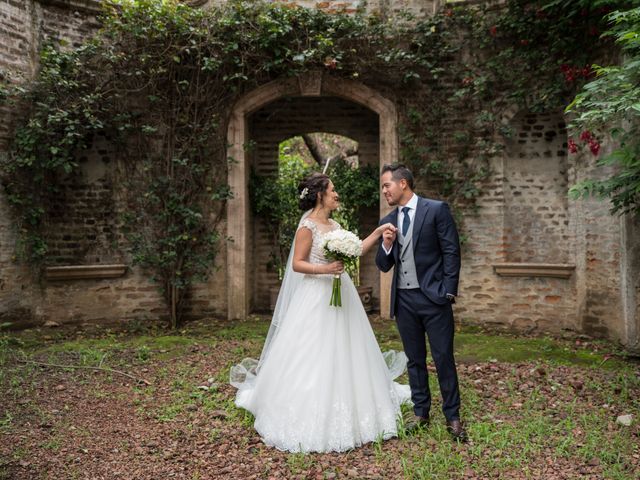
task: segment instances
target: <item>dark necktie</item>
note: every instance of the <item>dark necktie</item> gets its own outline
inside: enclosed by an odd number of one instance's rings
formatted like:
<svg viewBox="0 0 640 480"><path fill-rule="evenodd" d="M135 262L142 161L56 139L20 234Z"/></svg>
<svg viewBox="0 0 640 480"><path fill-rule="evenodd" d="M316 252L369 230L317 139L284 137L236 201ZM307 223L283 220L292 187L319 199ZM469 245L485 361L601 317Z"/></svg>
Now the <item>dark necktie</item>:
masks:
<svg viewBox="0 0 640 480"><path fill-rule="evenodd" d="M409 212L410 208L406 206L402 208L402 211L404 215L402 227L402 235L406 237L411 221L409 216Z"/></svg>

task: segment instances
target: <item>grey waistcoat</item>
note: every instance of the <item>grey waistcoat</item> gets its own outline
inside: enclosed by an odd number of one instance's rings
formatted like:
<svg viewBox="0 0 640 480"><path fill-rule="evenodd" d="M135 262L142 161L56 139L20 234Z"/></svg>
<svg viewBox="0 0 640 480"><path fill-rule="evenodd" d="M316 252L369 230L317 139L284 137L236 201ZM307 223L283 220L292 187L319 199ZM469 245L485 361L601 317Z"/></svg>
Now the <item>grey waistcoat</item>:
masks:
<svg viewBox="0 0 640 480"><path fill-rule="evenodd" d="M413 241L412 237L413 229L413 222L412 222L407 233L406 237L402 235L401 228L398 231L398 236L400 247L399 261L396 266L397 274L397 279L396 288L401 289L414 289L420 287L417 277L414 255L413 254Z"/></svg>

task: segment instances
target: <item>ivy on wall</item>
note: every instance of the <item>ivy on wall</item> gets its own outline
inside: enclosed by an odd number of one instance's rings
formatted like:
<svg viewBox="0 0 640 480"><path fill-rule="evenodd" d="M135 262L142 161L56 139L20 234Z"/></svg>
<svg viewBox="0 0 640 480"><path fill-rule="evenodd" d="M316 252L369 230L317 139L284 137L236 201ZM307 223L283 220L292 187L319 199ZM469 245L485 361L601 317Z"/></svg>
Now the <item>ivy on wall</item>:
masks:
<svg viewBox="0 0 640 480"><path fill-rule="evenodd" d="M24 100L30 108L17 130L8 156L2 160L2 179L22 235L24 257L40 264L47 258L47 202L56 192L61 179L78 168L77 156L88 148L97 134L104 135L117 147L124 200L124 227L134 262L147 268L162 288L173 327L178 323L190 285L205 277L214 261L220 240L217 224L222 219L225 201L234 193L227 187L226 128L231 107L242 94L273 79L295 76L311 69L324 69L327 74L361 81L395 101L400 111L401 157L418 175L427 178L430 191L459 207L472 206L489 174L489 160L502 151L502 137L510 132L502 123L503 113L514 106L534 111L563 109L578 87L593 76L588 66L608 42L599 38L605 12L588 7L583 14L568 16L570 2L509 1L502 9L466 5L447 7L431 18L414 18L407 14L388 16L380 12L343 15L264 2L232 1L223 6L202 11L173 1L119 0L106 7L100 33L79 49L69 50L48 46L42 50L40 73L22 94L4 86L2 98Z"/></svg>

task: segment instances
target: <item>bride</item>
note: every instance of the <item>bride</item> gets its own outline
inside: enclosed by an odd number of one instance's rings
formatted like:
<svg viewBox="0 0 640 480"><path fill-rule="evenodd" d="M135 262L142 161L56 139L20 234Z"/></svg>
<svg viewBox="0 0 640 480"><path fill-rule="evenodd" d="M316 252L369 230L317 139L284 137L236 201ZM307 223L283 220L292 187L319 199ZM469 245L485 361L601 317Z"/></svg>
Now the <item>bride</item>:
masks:
<svg viewBox="0 0 640 480"><path fill-rule="evenodd" d="M248 358L231 369L231 383L237 388L236 405L250 411L255 417L254 427L267 445L291 452L318 452L345 451L372 441L397 436L396 420L400 412L400 404L410 398L409 387L392 382L404 369L407 360L403 353L388 352L383 357L359 297L341 262L325 259L322 246L323 235L340 227L329 215L339 206L339 197L329 177L315 172L299 184L300 209L307 210L300 221L267 338L259 362ZM334 274L342 275L342 307L329 306ZM379 227L363 241L363 254L377 244L384 230L393 226L389 224Z"/></svg>

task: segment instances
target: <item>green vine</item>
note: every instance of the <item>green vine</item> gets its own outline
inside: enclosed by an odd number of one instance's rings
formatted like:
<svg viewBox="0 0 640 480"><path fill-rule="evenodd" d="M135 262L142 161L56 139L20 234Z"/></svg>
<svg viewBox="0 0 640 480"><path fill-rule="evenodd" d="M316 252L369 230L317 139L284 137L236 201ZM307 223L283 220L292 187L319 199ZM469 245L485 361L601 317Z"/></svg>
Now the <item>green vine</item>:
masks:
<svg viewBox="0 0 640 480"><path fill-rule="evenodd" d="M568 2L510 1L502 9L465 5L444 9L433 17L417 19L408 14L385 17L383 13L346 15L264 2L232 1L223 6L201 11L174 1L119 0L106 7L99 34L79 49L68 51L49 46L42 50L40 74L24 93L4 87L2 96L29 106L24 122L18 126L10 153L2 162L3 183L23 238L24 257L41 265L48 257L49 200L58 196L64 178L78 169L78 155L89 148L98 134L107 137L118 149L118 173L122 181L124 228L133 260L150 271L166 298L172 326L177 326L190 286L206 275L214 261L221 237L216 228L224 213L224 202L233 194L227 185L226 128L231 107L246 92L273 79L295 76L311 69L322 69L328 74L361 81L394 100L400 109L402 160L427 180L428 192L444 198L460 209L473 206L489 173L489 160L503 149L501 136L509 133L501 123L504 112L515 105L533 111L560 110L591 73L584 70L601 51L603 42L592 28L599 28L606 12L590 9L583 15L572 15Z"/></svg>

